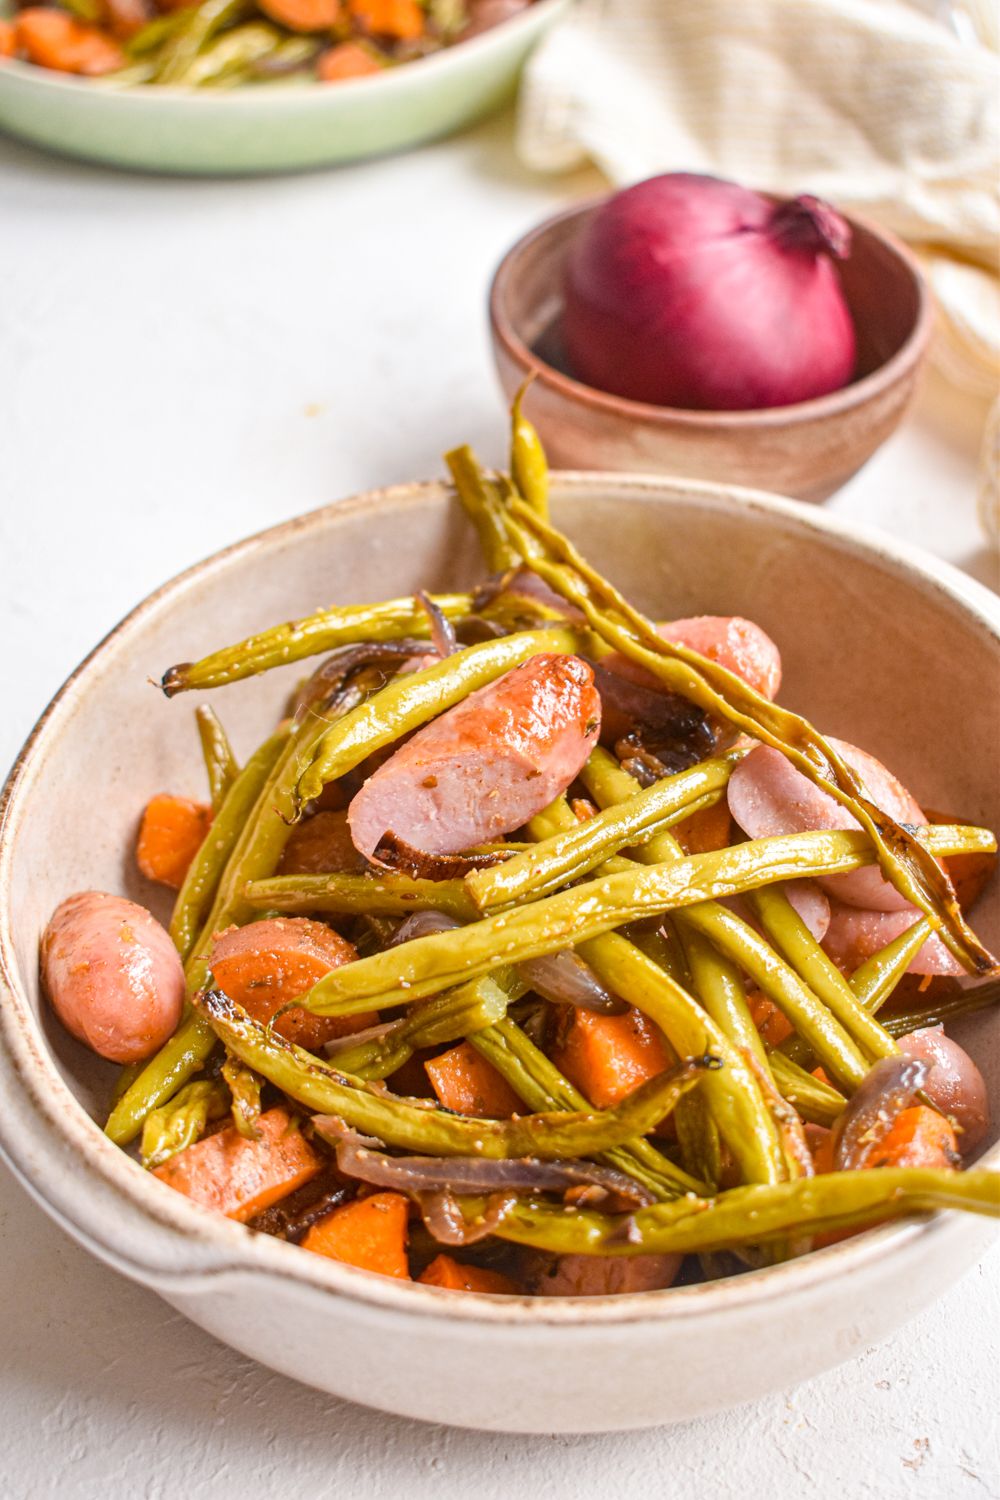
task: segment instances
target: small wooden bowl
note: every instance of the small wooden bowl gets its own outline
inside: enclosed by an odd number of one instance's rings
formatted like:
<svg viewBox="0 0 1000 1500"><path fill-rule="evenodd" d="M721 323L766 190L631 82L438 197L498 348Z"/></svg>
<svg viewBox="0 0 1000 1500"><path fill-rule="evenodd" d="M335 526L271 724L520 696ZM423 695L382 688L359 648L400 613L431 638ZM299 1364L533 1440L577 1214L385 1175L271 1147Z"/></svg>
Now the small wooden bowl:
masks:
<svg viewBox="0 0 1000 1500"><path fill-rule="evenodd" d="M850 386L826 396L788 406L740 412L689 410L639 403L597 390L568 375L561 334L563 272L570 246L604 199L594 200L548 219L516 243L499 265L490 292L490 314L495 360L508 399L529 375L535 377L524 407L538 429L554 467L666 473L761 488L810 501L825 500L855 474L897 427L914 396L932 325L931 299L913 257L896 239L862 220L852 219L852 254L839 268L858 337L858 371Z"/></svg>

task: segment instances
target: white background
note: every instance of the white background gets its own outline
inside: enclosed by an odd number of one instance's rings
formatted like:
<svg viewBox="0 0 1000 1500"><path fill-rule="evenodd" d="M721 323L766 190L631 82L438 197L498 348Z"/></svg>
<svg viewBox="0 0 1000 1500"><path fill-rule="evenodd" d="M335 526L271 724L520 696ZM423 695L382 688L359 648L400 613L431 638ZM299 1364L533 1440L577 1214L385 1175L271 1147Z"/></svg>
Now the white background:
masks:
<svg viewBox="0 0 1000 1500"><path fill-rule="evenodd" d="M148 590L187 564L245 533L363 487L440 473L439 453L461 439L500 459L504 420L491 368L483 304L488 277L502 250L530 224L597 183L587 175L553 182L528 176L514 160L507 119L421 153L343 170L281 179L197 182L121 175L50 158L0 140L0 766L10 761L47 698L85 651ZM526 1438L472 1434L404 1422L340 1403L248 1363L85 1255L28 1201L0 1167L0 1495L14 1500L145 1497L155 1500L260 1500L293 1495L495 1500L626 1496L982 1499L1000 1495L997 1426L1000 1250L888 1344L796 1390L686 1427L617 1436ZM995 569L973 515L976 411L930 383L911 422L830 505L922 544L995 585Z"/></svg>

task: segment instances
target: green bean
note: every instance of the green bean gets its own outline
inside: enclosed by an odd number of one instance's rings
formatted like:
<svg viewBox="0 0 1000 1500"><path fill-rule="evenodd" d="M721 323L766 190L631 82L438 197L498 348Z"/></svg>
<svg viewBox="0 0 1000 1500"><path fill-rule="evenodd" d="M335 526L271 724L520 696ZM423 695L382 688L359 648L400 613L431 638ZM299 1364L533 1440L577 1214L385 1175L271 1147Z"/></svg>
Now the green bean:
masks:
<svg viewBox="0 0 1000 1500"><path fill-rule="evenodd" d="M524 989L513 975L495 974L414 1006L406 1017L399 1020L387 1035L346 1046L335 1054L335 1063L338 1070L369 1081L383 1080L404 1064L416 1049L469 1039L477 1032L493 1025L505 1017L508 1005Z"/></svg>
<svg viewBox="0 0 1000 1500"><path fill-rule="evenodd" d="M282 41L282 32L265 21L248 21L229 30L207 43L188 66L181 81L188 87L224 87L246 81L253 66L277 53Z"/></svg>
<svg viewBox="0 0 1000 1500"><path fill-rule="evenodd" d="M193 7L185 13L185 21L167 39L161 51L155 81L161 84L177 84L184 83L195 60L203 48L221 28L242 17L248 9L247 0L202 0L202 3Z"/></svg>
<svg viewBox="0 0 1000 1500"><path fill-rule="evenodd" d="M899 1038L913 1031L948 1023L964 1015L971 1014L995 1004L1000 1000L1000 982L990 981L929 1002L925 1006L912 1007L885 1017L883 1024L893 1037Z"/></svg>
<svg viewBox="0 0 1000 1500"><path fill-rule="evenodd" d="M478 462L468 449L445 454L445 461L451 474L458 498L476 531L487 572L492 573L507 573L517 566L517 554L506 538L503 526L497 520L498 491L495 484L486 478Z"/></svg>
<svg viewBox="0 0 1000 1500"><path fill-rule="evenodd" d="M202 751L209 783L211 805L217 813L239 772L239 767L224 727L213 709L208 705L199 705L195 713Z"/></svg>
<svg viewBox="0 0 1000 1500"><path fill-rule="evenodd" d="M150 1170L162 1165L172 1157L200 1139L209 1120L220 1119L229 1112L230 1099L225 1087L217 1079L193 1082L181 1089L166 1106L150 1111L143 1124L141 1150L142 1165Z"/></svg>
<svg viewBox="0 0 1000 1500"><path fill-rule="evenodd" d="M586 1111L590 1103L509 1017L495 1025L469 1037L469 1042L501 1075L532 1111L541 1112L553 1110ZM706 1187L661 1154L647 1139L640 1138L599 1154L598 1159L625 1172L660 1200L667 1200L689 1192L702 1193Z"/></svg>
<svg viewBox="0 0 1000 1500"><path fill-rule="evenodd" d="M723 1060L723 1071L707 1075L699 1092L747 1182L779 1182L785 1175L779 1136L751 1070L721 1029L680 985L622 935L610 933L581 945L578 951L596 974L624 1000L637 1008L660 1028L674 1052L681 1056L710 1052Z"/></svg>
<svg viewBox="0 0 1000 1500"><path fill-rule="evenodd" d="M336 722L321 737L299 779L296 794L298 808L320 795L325 785L340 778L376 750L390 744L469 696L472 692L492 682L532 656L544 652L572 652L580 642L577 633L564 628L552 627L507 636L470 646L429 667L393 681Z"/></svg>
<svg viewBox="0 0 1000 1500"><path fill-rule="evenodd" d="M474 1155L492 1160L531 1155L546 1159L587 1156L621 1145L653 1128L700 1079L705 1071L719 1065L715 1058L692 1059L643 1085L613 1109L575 1113L530 1115L503 1121L459 1116L428 1106L426 1102L393 1097L333 1068L253 1020L220 991L203 991L197 1001L219 1039L249 1065L305 1107L342 1118L347 1124L389 1145L441 1156Z"/></svg>
<svg viewBox="0 0 1000 1500"><path fill-rule="evenodd" d="M905 897L928 915L955 956L973 973L991 973L998 965L967 925L945 875L919 839L867 800L859 776L807 720L771 702L731 671L688 648L665 641L650 622L580 556L572 544L521 501L515 499L497 507L495 518L525 563L554 590L582 611L591 629L610 646L658 677L667 687L761 741L781 751L809 780L840 802L871 837L882 872Z"/></svg>
<svg viewBox="0 0 1000 1500"><path fill-rule="evenodd" d="M292 796L302 760L330 721L319 717L305 721L294 733L287 734L252 806L243 817L200 933L187 955L184 974L189 998L202 988L208 977L208 959L215 933L229 926L245 924L258 914L243 897L248 881L273 873L292 830ZM214 1034L202 1016L188 1007L174 1036L154 1056L112 1110L104 1132L119 1145L125 1145L136 1135L148 1111L166 1102L204 1064L215 1044ZM229 795L233 799L254 761L250 762ZM215 824L223 823L224 811Z"/></svg>
<svg viewBox="0 0 1000 1500"><path fill-rule="evenodd" d="M828 1073L852 1090L858 1087L870 1067L867 1060L843 1026L803 983L793 969L784 962L754 930L734 913L720 907L707 913L703 907L691 907L681 913L679 919L705 935L763 991L780 1009L803 1039L807 1041Z"/></svg>
<svg viewBox="0 0 1000 1500"><path fill-rule="evenodd" d="M911 961L932 933L931 925L926 917L921 917L902 933L857 968L851 977L850 986L858 1001L868 1012L875 1014L890 996L908 969Z"/></svg>
<svg viewBox="0 0 1000 1500"><path fill-rule="evenodd" d="M698 1090L690 1093L677 1102L674 1113L674 1124L681 1161L689 1172L703 1180L713 1192L717 1190L722 1173L722 1146L719 1130L702 1091Z"/></svg>
<svg viewBox="0 0 1000 1500"><path fill-rule="evenodd" d="M184 19L183 10L157 16L148 22L123 43L124 49L130 57L145 57L159 50L163 43L178 30Z"/></svg>
<svg viewBox="0 0 1000 1500"><path fill-rule="evenodd" d="M872 844L865 833L839 830L782 835L654 866L634 867L627 873L595 879L533 903L456 929L421 937L337 969L321 979L300 1003L318 1015L342 1015L411 1001L489 971L500 962L524 961L574 945L628 922L701 903L784 879L846 871L873 861ZM753 934L756 944L794 981L794 991L807 994L798 979ZM753 932L726 910L713 914L731 935L732 923ZM812 1006L839 1028L813 998ZM792 993L789 984L780 993Z"/></svg>
<svg viewBox="0 0 1000 1500"><path fill-rule="evenodd" d="M376 874L331 874L275 876L249 883L243 895L250 906L290 913L366 914L387 916L404 915L417 911L440 911L461 921L471 920L478 914L460 879L441 880L419 879L397 872Z"/></svg>
<svg viewBox="0 0 1000 1500"><path fill-rule="evenodd" d="M898 1049L890 1036L857 999L847 982L820 946L781 889L762 889L752 893L749 900L768 937L811 991L821 1000L871 1062L896 1054Z"/></svg>
<svg viewBox="0 0 1000 1500"><path fill-rule="evenodd" d="M475 871L466 877L465 885L480 911L486 912L545 895L586 874L624 847L633 847L689 815L693 801L717 801L724 791L737 757L711 760L659 781L623 803L609 807L582 823L574 818L572 828L557 833L501 864Z"/></svg>
<svg viewBox="0 0 1000 1500"><path fill-rule="evenodd" d="M217 687L348 645L364 642L384 642L408 638L429 639L431 624L427 612L415 598L405 597L374 604L332 607L303 618L270 629L212 653L199 660L173 666L163 675L162 688L168 697L184 691ZM448 620L455 621L471 613L474 604L468 593L430 596Z"/></svg>
<svg viewBox="0 0 1000 1500"><path fill-rule="evenodd" d="M232 784L203 842L189 868L176 900L170 926L170 934L183 960L187 961L214 900L220 879L252 809L260 796L287 739L287 731L280 731L268 739L254 754Z"/></svg>
<svg viewBox="0 0 1000 1500"><path fill-rule="evenodd" d="M516 489L527 505L544 520L549 517L549 471L545 451L535 427L523 414L523 401L529 382L525 382L517 392L511 407L511 434L510 475Z"/></svg>
<svg viewBox="0 0 1000 1500"><path fill-rule="evenodd" d="M655 1253L696 1253L771 1242L789 1235L808 1236L944 1208L965 1210L993 1218L1000 1217L1000 1174L980 1167L961 1172L941 1168L889 1167L877 1170L830 1173L777 1184L737 1187L709 1199L682 1199L614 1216L538 1200L520 1199L508 1209L492 1232L501 1239L559 1254L572 1253L625 1256ZM474 1220L486 1209L485 1199L461 1198L460 1203L467 1220Z"/></svg>
<svg viewBox="0 0 1000 1500"><path fill-rule="evenodd" d="M830 1125L843 1110L847 1102L844 1096L831 1085L823 1082L776 1049L770 1053L769 1060L775 1083L782 1096L790 1102L804 1119L826 1126Z"/></svg>

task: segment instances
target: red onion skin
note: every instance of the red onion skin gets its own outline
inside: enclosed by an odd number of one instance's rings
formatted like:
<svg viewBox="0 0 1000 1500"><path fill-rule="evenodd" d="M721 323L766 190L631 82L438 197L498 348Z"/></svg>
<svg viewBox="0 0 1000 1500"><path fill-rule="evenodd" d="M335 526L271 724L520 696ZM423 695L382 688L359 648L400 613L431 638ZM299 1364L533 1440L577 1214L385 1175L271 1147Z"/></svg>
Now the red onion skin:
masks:
<svg viewBox="0 0 1000 1500"><path fill-rule="evenodd" d="M566 271L563 331L571 369L585 383L618 396L659 406L712 410L742 410L778 407L819 397L847 385L855 368L856 344L853 324L831 256L846 256L851 230L834 210L809 197L778 205L740 186L707 176L681 173L655 177L614 195L593 217L571 249Z"/></svg>

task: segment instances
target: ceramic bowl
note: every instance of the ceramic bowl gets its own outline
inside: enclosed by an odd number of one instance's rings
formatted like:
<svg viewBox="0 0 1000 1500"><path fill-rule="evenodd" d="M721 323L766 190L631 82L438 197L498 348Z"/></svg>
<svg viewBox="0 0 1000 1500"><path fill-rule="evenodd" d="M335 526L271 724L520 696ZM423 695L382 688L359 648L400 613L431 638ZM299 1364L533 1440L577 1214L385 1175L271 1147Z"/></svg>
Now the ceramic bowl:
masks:
<svg viewBox="0 0 1000 1500"><path fill-rule="evenodd" d="M524 406L539 430L554 466L667 473L757 487L811 501L825 500L855 474L897 427L913 399L932 324L930 297L912 255L890 235L861 220L852 218L852 256L838 266L858 336L858 375L848 387L823 397L783 407L741 412L696 411L650 405L607 394L570 377L560 332L564 267L571 245L604 199L577 206L546 221L517 242L499 265L489 297L494 355L503 388L509 399L527 377L535 377Z"/></svg>
<svg viewBox="0 0 1000 1500"><path fill-rule="evenodd" d="M0 809L0 1146L19 1177L51 1215L95 1255L153 1289L211 1333L280 1371L335 1394L410 1416L472 1427L543 1432L601 1431L690 1418L794 1383L865 1348L922 1307L974 1260L993 1226L955 1213L883 1227L800 1260L718 1283L617 1298L529 1300L467 1296L371 1275L215 1218L158 1182L106 1139L99 1128L115 1073L62 1032L38 997L36 946L49 913L67 893L92 886L156 902L134 870L131 854L139 811L154 791L198 791L201 775L190 700L167 701L148 684L168 665L298 614L317 600L358 601L472 582L480 571L467 527L444 486L404 486L346 501L253 537L191 569L149 598L102 643L64 686L38 724L9 779ZM638 603L660 617L731 611L752 615L780 642L786 666L784 699L887 760L927 802L1000 828L997 697L982 690L1000 670L1000 601L954 571L876 536L855 535L818 512L753 493L654 478L569 473L554 480L554 516ZM299 668L293 666L213 695L242 756L268 731ZM1000 1093L999 1015L983 1013L957 1031ZM988 940L1000 937L995 894L977 920Z"/></svg>
<svg viewBox="0 0 1000 1500"><path fill-rule="evenodd" d="M187 174L234 174L287 171L346 162L420 144L469 124L509 99L522 64L539 37L569 0L537 0L529 9L476 38L383 74L330 85L276 86L227 90L141 87L125 90L11 60L0 64L0 128L46 148L120 167Z"/></svg>

